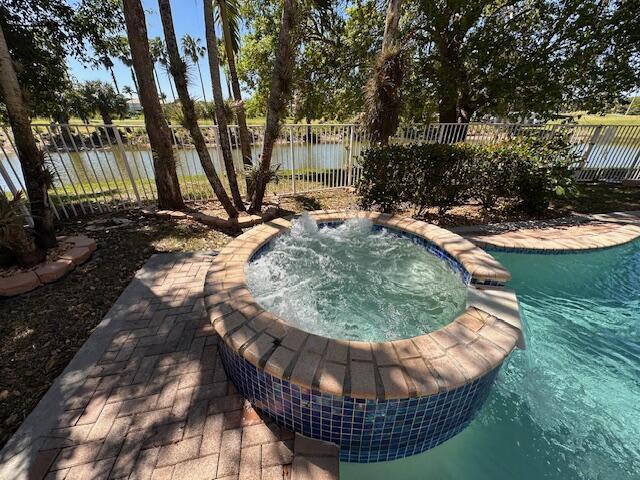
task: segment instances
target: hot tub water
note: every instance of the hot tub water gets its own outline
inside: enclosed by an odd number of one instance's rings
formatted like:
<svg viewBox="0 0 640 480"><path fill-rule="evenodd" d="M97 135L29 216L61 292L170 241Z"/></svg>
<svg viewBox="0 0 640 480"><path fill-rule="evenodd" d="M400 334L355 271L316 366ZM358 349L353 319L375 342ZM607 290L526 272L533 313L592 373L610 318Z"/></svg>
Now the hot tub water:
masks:
<svg viewBox="0 0 640 480"><path fill-rule="evenodd" d="M387 229L374 229L370 220L361 218L351 219L336 226L318 225L310 216L304 215L294 221L290 232L277 237L267 250L246 266L247 283L253 296L266 309L303 330L334 338L380 341L411 337L432 331L449 323L465 309L467 290L460 275L445 261L428 252L424 247Z"/></svg>

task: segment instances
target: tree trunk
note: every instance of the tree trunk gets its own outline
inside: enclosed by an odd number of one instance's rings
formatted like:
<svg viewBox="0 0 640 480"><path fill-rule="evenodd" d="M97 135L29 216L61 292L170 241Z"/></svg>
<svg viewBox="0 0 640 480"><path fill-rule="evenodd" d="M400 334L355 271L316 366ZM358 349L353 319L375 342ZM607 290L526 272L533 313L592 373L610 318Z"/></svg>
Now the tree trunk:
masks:
<svg viewBox="0 0 640 480"><path fill-rule="evenodd" d="M102 118L104 125L113 125L113 122L110 111L107 109L100 109L100 114Z"/></svg>
<svg viewBox="0 0 640 480"><path fill-rule="evenodd" d="M205 90L202 76L201 71L198 60L196 60L196 64L198 72L201 85L201 87L203 95L203 100L206 106L207 101L206 98Z"/></svg>
<svg viewBox="0 0 640 480"><path fill-rule="evenodd" d="M159 75L158 77L156 66L155 68L155 63L153 63L153 74L155 78L155 83L157 88L157 92L159 92L159 97L161 101L162 104L165 104L165 96L160 86Z"/></svg>
<svg viewBox="0 0 640 480"><path fill-rule="evenodd" d="M133 67L130 67L130 70L132 79L136 93L137 94L139 100L139 88L136 75L135 74Z"/></svg>
<svg viewBox="0 0 640 480"><path fill-rule="evenodd" d="M117 93L120 94L120 92L118 84L112 67L110 66L108 67L107 67L109 71L111 76Z"/></svg>
<svg viewBox="0 0 640 480"><path fill-rule="evenodd" d="M402 0L390 0L387 9L385 21L385 26L382 49L393 47L398 42L399 34L399 27L400 11Z"/></svg>
<svg viewBox="0 0 640 480"><path fill-rule="evenodd" d="M251 148L252 138L247 126L244 106L235 61L235 53L233 50L227 14L226 0L218 0L218 4L220 9L220 14L223 31L223 38L229 74L225 76L228 84L231 83L231 89L236 105L234 109L238 123L241 151L245 170L250 170L253 166ZM247 197L251 198L252 193L247 188Z"/></svg>
<svg viewBox="0 0 640 480"><path fill-rule="evenodd" d="M279 134L281 120L285 113L287 102L290 98L293 69L293 61L295 53L294 36L296 9L296 0L284 0L280 29L278 37L275 63L271 81L264 138L263 149L253 198L251 206L251 211L260 212L264 196L271 163L271 159L274 146Z"/></svg>
<svg viewBox="0 0 640 480"><path fill-rule="evenodd" d="M154 80L154 65L150 55L144 11L140 0L123 0L123 5L132 59L139 85L139 95L141 104L144 110L144 119L152 150L156 184L158 193L158 208L163 209L181 209L185 207L177 176L170 131L163 114Z"/></svg>
<svg viewBox="0 0 640 480"><path fill-rule="evenodd" d="M45 167L43 154L37 146L31 129L30 120L5 38L2 28L0 26L0 85L13 134L18 155L22 170L34 224L36 245L43 249L49 248L56 245L53 214L50 205L48 194L48 177Z"/></svg>
<svg viewBox="0 0 640 480"><path fill-rule="evenodd" d="M170 89L172 96L174 104L175 103L177 99L176 96L171 79L171 75L170 71L167 71L167 76Z"/></svg>
<svg viewBox="0 0 640 480"><path fill-rule="evenodd" d="M224 101L221 84L219 67L220 67L215 30L213 8L212 4L210 0L203 1L204 8L205 24L205 32L208 56L212 85L213 97L220 142L223 158L228 176L234 203L239 210L244 211L245 207L239 191L235 169L233 162L232 152L229 140L227 119L226 118Z"/></svg>
<svg viewBox="0 0 640 480"><path fill-rule="evenodd" d="M21 218L12 211L14 207L7 199L3 193L0 193L0 211L5 219L3 223L3 243L10 252L15 261L19 266L26 267L31 267L45 260L46 256L45 251L37 247L33 239L25 230L22 224ZM13 220L5 221L10 218Z"/></svg>
<svg viewBox="0 0 640 480"><path fill-rule="evenodd" d="M208 151L204 137L198 123L193 101L189 95L186 77L186 66L180 55L174 29L171 9L169 0L158 0L161 19L169 57L170 69L175 81L184 117L184 123L190 133L204 171L217 197L230 218L238 217L238 212L230 200L216 172ZM229 166L226 159L224 164L227 168L228 179L234 199L244 209L238 188L232 161ZM226 137L228 146L228 138L220 124L220 138ZM210 2L204 1L205 5Z"/></svg>
<svg viewBox="0 0 640 480"><path fill-rule="evenodd" d="M366 101L365 122L373 142L378 142L382 145L388 145L389 139L398 129L401 105L401 88L404 75L401 48L399 40L399 22L401 11L402 0L390 0L386 12L385 27L381 49L377 59L373 74L365 88Z"/></svg>

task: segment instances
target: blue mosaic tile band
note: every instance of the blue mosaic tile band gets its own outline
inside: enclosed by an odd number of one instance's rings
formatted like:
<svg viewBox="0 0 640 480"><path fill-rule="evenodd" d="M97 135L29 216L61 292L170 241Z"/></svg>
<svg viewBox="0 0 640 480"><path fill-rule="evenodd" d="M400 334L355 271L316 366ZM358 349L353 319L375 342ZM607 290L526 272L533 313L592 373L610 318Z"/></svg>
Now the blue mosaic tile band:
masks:
<svg viewBox="0 0 640 480"><path fill-rule="evenodd" d="M462 281L466 285L472 284L476 285L497 286L504 286L504 283L493 281L480 281L473 279L471 275L455 258L433 243L415 234L407 232L403 230L375 224L373 224L372 231L378 231L385 230L400 237L406 238L415 244L422 246L431 254L447 262L452 269L461 276ZM259 256L269 251L275 238L272 238L270 241L260 247L252 256L250 261L256 260ZM345 222L338 221L336 222L323 222L318 224L319 227L327 227L334 228Z"/></svg>
<svg viewBox="0 0 640 480"><path fill-rule="evenodd" d="M500 367L464 386L434 395L394 400L371 400L332 395L314 390L307 390L289 382L270 375L248 362L221 342L220 353L227 374L241 394L250 401L257 410L283 428L315 438L335 443L340 446L340 460L347 462L365 463L394 460L416 454L437 446L460 432L470 423L485 401Z"/></svg>

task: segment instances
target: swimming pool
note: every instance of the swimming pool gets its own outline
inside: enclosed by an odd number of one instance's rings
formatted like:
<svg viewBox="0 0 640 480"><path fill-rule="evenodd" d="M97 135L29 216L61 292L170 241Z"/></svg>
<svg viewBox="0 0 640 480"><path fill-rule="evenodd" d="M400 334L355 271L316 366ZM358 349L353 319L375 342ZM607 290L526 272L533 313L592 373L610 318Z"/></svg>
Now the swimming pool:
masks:
<svg viewBox="0 0 640 480"><path fill-rule="evenodd" d="M588 253L554 255L490 252L512 273L513 279L508 285L516 290L527 327L527 350L515 352L502 370L486 404L476 420L462 433L428 452L397 461L370 465L342 463L340 477L349 480L395 478L418 479L608 479L623 480L640 478L640 240L620 247Z"/></svg>

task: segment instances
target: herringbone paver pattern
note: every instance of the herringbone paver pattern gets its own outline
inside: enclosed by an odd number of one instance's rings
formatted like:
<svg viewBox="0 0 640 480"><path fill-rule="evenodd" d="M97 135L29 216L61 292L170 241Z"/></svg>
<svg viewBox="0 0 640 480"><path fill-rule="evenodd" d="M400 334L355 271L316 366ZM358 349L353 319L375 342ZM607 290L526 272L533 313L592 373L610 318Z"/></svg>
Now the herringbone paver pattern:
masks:
<svg viewBox="0 0 640 480"><path fill-rule="evenodd" d="M218 339L206 317L202 294L204 277L213 258L207 255L158 255L151 258L117 302L112 312L123 317L118 330L113 335L101 358L87 370L83 385L64 401L63 413L57 416L54 427L38 439L39 447L31 455L28 479L65 479L197 479L232 478L264 480L288 478L293 457L293 435L265 424L227 379L218 354Z"/></svg>

